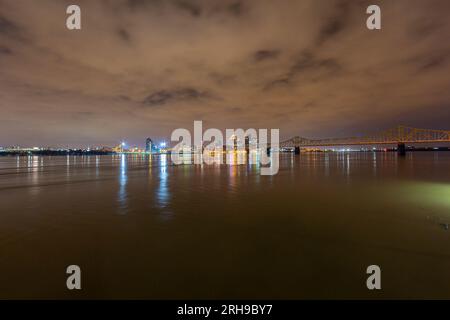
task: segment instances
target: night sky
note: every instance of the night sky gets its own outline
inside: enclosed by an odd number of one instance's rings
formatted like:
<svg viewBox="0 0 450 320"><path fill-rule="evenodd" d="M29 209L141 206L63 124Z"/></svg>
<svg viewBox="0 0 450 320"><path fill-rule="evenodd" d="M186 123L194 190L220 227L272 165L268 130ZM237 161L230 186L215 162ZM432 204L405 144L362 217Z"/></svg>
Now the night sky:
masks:
<svg viewBox="0 0 450 320"><path fill-rule="evenodd" d="M169 139L172 130L182 127L190 129L194 120L204 120L204 127L231 128L279 128L282 139L297 135L308 137L339 137L378 131L401 124L427 128L450 129L450 0L392 0L388 1L326 0L200 0L196 1L170 0L98 0L94 1L22 0L0 0L0 146L16 145L29 146L37 145L58 146L113 145L124 139L131 144L143 144L147 135L155 139ZM66 6L77 3L82 9L82 31L71 31L66 28ZM366 7L371 4L380 5L382 12L382 31L369 31L366 27Z"/></svg>

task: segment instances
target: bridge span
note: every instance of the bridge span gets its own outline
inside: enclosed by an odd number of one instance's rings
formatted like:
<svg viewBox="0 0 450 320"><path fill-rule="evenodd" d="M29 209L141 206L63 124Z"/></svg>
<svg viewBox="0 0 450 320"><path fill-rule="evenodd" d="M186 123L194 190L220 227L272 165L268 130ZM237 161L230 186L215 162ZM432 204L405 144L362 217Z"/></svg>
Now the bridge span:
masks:
<svg viewBox="0 0 450 320"><path fill-rule="evenodd" d="M397 145L399 154L404 154L406 150L405 144L450 142L450 130L421 129L407 126L399 126L371 135L356 137L317 139L310 139L297 136L280 143L280 147L285 148L290 147L295 149L296 153L299 152L301 147L323 147L332 146L355 145L377 145L388 144Z"/></svg>

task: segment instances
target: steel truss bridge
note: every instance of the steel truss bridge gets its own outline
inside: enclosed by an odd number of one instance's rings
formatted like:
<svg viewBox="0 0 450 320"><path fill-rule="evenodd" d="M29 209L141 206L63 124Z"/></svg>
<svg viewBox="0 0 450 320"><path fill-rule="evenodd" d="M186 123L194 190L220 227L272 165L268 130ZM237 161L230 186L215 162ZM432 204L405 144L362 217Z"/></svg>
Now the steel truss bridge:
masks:
<svg viewBox="0 0 450 320"><path fill-rule="evenodd" d="M390 144L403 145L407 143L425 143L450 142L450 131L444 130L421 129L405 126L396 126L398 127L383 131L373 135L358 137L337 138L323 139L309 139L296 136L280 143L280 147L284 148L317 147L333 146L352 145L371 145Z"/></svg>

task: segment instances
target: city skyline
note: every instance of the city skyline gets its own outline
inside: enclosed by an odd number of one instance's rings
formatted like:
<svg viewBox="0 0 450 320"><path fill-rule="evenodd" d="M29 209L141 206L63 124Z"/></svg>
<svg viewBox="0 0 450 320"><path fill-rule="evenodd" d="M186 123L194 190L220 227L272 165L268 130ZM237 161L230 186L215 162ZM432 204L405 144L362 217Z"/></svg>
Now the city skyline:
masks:
<svg viewBox="0 0 450 320"><path fill-rule="evenodd" d="M76 1L82 11L82 30L68 31L65 24L67 1L22 2L1 0L0 8L0 145L45 145L79 147L89 145L114 145L124 139L131 144L140 144L148 136L158 141L167 139L175 128L190 127L194 120L203 120L208 127L224 128L279 128L282 140L297 135L307 137L342 137L375 132L401 124L434 129L447 129L450 122L450 94L448 90L448 79L450 46L446 38L450 27L444 8L450 8L447 1L376 1L382 8L382 30L367 31L365 9L370 2L341 0L323 2L311 1L136 1Z"/></svg>
<svg viewBox="0 0 450 320"><path fill-rule="evenodd" d="M385 146L390 146L395 150L400 147L401 143L405 147L412 149L419 147L419 150L448 150L450 142L450 130L442 130L418 128L401 125L378 132L374 132L365 136L360 135L349 137L328 137L324 139L318 139L295 136L285 140L278 142L280 147L289 149L296 148L306 148L312 150L317 150L321 149L334 151L357 150L363 151L378 150L389 150ZM169 150L176 145L185 145L190 143L192 145L193 141L185 137L181 140L174 138L176 140L164 139L155 142L152 138L147 137L144 144L140 143L130 143L123 139L112 146L91 144L80 147L63 146L35 145L34 147L28 146L13 145L5 146L0 145L0 151L14 151L75 150L93 151L96 150L123 152L125 150L129 150L148 153L162 149ZM198 122L202 132L196 131L200 128L194 128L194 132L201 135L199 143L205 146L212 145L219 146L231 146L230 141L247 141L246 143L252 139L256 142L262 133L256 131L252 133L253 128L246 131L241 128L235 129L227 129L226 134L227 142L223 141L224 137L215 136L211 137L206 137L205 132L211 129L203 130ZM349 146L352 148L336 149L337 146ZM197 139L194 134L194 142Z"/></svg>

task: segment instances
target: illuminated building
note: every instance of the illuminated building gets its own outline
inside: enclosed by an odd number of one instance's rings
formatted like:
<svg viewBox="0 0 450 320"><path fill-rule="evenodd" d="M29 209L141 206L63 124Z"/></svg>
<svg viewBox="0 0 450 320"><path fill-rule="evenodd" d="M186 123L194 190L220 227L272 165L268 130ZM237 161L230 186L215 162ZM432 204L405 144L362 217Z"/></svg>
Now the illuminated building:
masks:
<svg viewBox="0 0 450 320"><path fill-rule="evenodd" d="M112 148L112 151L118 153L122 153L123 151L123 143L120 144Z"/></svg>
<svg viewBox="0 0 450 320"><path fill-rule="evenodd" d="M145 148L145 152L150 153L151 153L154 147L154 146L153 142L151 138L147 138L146 141Z"/></svg>

